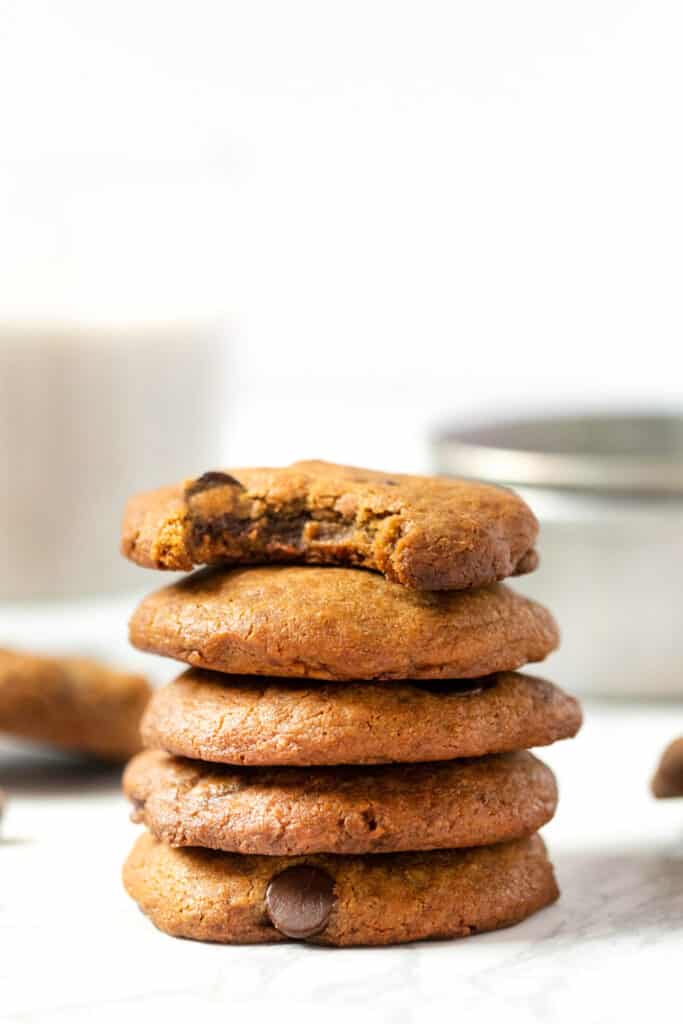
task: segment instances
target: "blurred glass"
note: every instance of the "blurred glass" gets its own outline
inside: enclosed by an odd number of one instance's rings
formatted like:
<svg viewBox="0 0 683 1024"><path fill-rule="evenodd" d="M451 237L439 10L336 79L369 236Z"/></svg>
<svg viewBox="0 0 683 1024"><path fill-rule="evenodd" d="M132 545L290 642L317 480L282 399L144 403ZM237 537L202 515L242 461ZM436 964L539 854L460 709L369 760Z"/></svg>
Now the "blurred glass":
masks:
<svg viewBox="0 0 683 1024"><path fill-rule="evenodd" d="M223 324L195 322L111 324L0 322L0 600L75 597L140 585L140 578L118 553L120 521L125 500L132 493L181 479L221 463L227 403L226 331Z"/></svg>

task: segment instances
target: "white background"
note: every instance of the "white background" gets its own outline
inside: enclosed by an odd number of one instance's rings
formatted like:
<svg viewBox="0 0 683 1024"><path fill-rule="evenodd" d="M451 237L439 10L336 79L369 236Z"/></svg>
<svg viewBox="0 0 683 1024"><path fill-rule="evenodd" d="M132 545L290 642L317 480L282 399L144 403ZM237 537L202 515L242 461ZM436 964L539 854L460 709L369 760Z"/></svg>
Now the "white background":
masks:
<svg viewBox="0 0 683 1024"><path fill-rule="evenodd" d="M428 2L208 2L0 0L0 313L110 317L229 314L233 355L227 456L234 462L275 461L310 453L408 468L424 464L424 428L447 417L548 405L675 403L680 397L681 282L683 267L682 7L673 0Z"/></svg>

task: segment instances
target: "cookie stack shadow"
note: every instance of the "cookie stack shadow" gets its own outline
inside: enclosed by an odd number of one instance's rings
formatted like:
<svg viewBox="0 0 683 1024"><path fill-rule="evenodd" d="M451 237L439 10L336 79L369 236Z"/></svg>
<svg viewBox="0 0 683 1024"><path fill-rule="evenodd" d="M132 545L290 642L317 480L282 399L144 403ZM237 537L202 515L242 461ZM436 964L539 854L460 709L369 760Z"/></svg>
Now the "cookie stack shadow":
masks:
<svg viewBox="0 0 683 1024"><path fill-rule="evenodd" d="M579 704L555 685L516 670L551 653L559 637L550 612L497 581L535 568L536 521L516 495L476 483L379 474L319 463L301 463L287 469L220 472L132 499L124 523L123 553L145 567L180 569L213 564L143 599L131 622L131 641L139 648L187 662L193 667L153 696L142 722L145 750L129 763L123 780L135 819L146 826L123 867L126 889L159 928L175 936L234 943L298 940L331 945L373 945L462 936L515 924L557 899L558 889L539 829L553 817L558 799L554 773L528 750L574 735L582 722Z"/></svg>

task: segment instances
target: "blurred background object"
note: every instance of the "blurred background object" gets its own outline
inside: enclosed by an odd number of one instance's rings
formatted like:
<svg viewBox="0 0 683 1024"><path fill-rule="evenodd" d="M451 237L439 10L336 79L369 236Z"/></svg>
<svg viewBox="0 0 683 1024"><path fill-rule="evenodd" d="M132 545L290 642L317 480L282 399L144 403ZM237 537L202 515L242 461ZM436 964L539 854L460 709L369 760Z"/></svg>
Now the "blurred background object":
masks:
<svg viewBox="0 0 683 1024"><path fill-rule="evenodd" d="M134 585L136 575L117 553L117 539L124 502L132 492L196 473L196 467L216 463L222 452L227 390L224 329L221 325L193 323L86 324L0 322L0 559L0 600L62 598L101 593Z"/></svg>
<svg viewBox="0 0 683 1024"><path fill-rule="evenodd" d="M147 680L142 676L123 673L104 663L87 658L48 658L0 648L0 734L18 738L34 744L113 763L123 764L141 749L140 722L151 693Z"/></svg>
<svg viewBox="0 0 683 1024"><path fill-rule="evenodd" d="M541 521L539 570L516 585L553 609L562 627L562 646L548 661L549 676L572 680L576 691L607 696L680 698L683 694L683 609L680 598L683 555L683 417L674 415L584 415L498 422L437 436L433 444L436 471L503 483L516 489L529 503Z"/></svg>

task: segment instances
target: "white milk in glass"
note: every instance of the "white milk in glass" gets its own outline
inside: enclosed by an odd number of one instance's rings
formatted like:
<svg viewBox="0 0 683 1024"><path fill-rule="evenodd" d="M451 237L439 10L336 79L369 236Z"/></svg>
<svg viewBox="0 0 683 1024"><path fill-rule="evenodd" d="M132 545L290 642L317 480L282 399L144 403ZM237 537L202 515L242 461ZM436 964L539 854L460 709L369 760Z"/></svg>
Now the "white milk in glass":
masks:
<svg viewBox="0 0 683 1024"><path fill-rule="evenodd" d="M128 566L118 552L120 524L125 499L134 492L177 481L223 464L227 379L225 329L220 323L174 323L104 324L0 322L0 600L75 597L142 585L141 570Z"/></svg>

